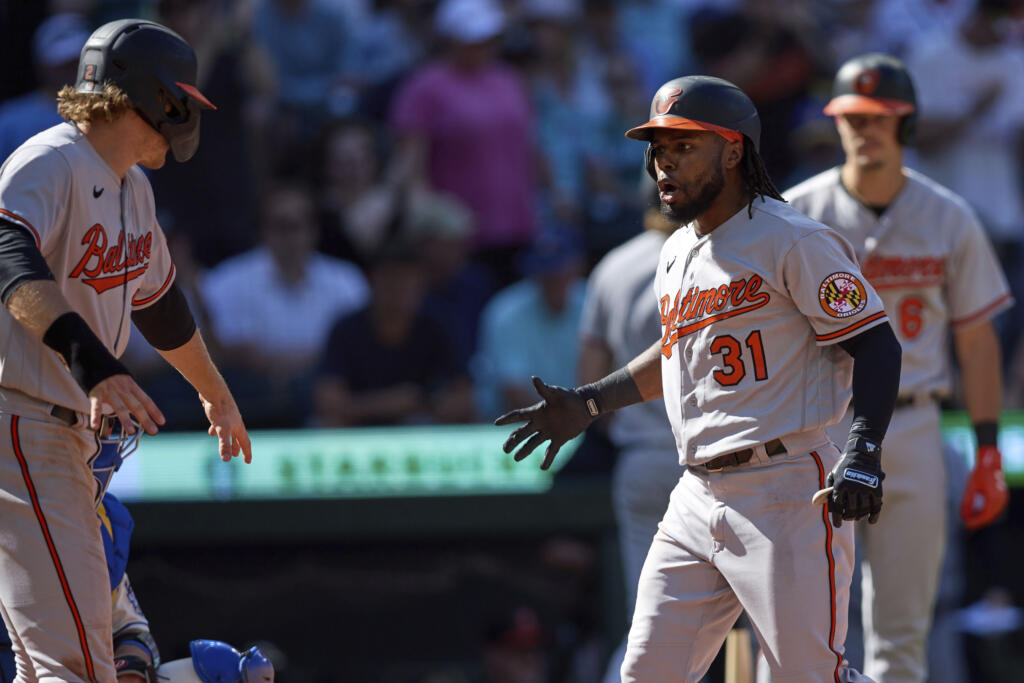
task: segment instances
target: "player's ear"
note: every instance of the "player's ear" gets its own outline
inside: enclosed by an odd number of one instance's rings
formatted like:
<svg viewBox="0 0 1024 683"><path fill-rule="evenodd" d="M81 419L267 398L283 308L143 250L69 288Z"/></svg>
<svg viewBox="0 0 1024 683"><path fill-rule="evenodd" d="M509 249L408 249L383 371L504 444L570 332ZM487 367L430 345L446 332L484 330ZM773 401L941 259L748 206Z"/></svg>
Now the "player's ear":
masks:
<svg viewBox="0 0 1024 683"><path fill-rule="evenodd" d="M743 140L736 142L726 142L723 148L722 161L725 169L732 169L736 167L740 164L743 154Z"/></svg>

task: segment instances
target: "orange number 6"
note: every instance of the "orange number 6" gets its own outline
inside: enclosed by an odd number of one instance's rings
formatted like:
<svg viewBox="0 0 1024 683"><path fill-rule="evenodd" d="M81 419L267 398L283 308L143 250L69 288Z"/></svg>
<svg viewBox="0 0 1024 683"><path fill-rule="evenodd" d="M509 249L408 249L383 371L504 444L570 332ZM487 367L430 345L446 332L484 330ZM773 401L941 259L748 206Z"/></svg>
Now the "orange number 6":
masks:
<svg viewBox="0 0 1024 683"><path fill-rule="evenodd" d="M918 296L908 296L901 300L898 307L899 313L899 322L900 330L904 338L912 340L919 336L923 327L923 319L922 315L924 308L924 302Z"/></svg>

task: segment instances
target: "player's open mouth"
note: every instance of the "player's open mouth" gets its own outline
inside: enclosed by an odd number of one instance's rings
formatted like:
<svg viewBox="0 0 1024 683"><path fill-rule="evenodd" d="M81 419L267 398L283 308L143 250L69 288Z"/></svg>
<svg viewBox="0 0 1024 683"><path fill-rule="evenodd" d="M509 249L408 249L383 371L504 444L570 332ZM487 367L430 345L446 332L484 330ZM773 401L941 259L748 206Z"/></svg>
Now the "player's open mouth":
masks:
<svg viewBox="0 0 1024 683"><path fill-rule="evenodd" d="M667 203L673 202L679 190L679 186L670 180L666 179L658 180L659 195L662 202Z"/></svg>

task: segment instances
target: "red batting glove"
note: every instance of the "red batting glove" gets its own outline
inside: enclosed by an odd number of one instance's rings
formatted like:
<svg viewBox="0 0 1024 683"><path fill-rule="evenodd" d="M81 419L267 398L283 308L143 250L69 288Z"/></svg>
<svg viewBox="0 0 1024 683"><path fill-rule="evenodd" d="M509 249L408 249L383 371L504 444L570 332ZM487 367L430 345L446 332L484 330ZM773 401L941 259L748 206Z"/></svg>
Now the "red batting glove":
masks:
<svg viewBox="0 0 1024 683"><path fill-rule="evenodd" d="M1001 466L1001 454L996 446L983 446L978 448L975 466L968 478L961 505L960 514L968 530L977 530L994 522L1005 509L1009 500L1009 494Z"/></svg>

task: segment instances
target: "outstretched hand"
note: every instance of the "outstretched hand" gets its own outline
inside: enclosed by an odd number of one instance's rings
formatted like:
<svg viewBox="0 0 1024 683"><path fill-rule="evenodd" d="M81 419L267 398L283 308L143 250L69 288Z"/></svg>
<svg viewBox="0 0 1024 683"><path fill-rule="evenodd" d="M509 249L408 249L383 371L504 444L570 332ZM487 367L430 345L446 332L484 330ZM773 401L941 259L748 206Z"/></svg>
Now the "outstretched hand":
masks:
<svg viewBox="0 0 1024 683"><path fill-rule="evenodd" d="M221 397L214 401L200 395L200 399L210 424L207 432L212 436L217 437L219 454L224 462L228 461L242 453L245 463L250 463L252 458L250 439L236 404L230 395Z"/></svg>
<svg viewBox="0 0 1024 683"><path fill-rule="evenodd" d="M495 424L500 426L523 422L527 423L514 430L503 445L504 453L511 453L521 442L526 441L514 454L514 460L518 462L525 458L544 441L550 440L540 469L547 470L551 465L558 451L564 444L584 431L596 416L588 408L586 397L577 390L544 384L538 377L533 377L532 382L542 401L528 407L512 410L496 419Z"/></svg>

